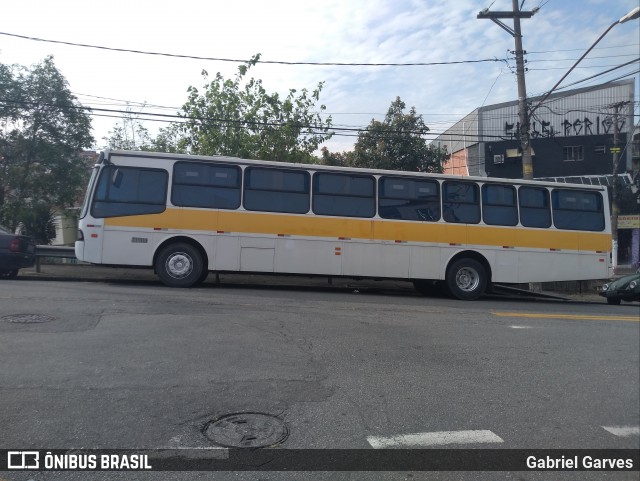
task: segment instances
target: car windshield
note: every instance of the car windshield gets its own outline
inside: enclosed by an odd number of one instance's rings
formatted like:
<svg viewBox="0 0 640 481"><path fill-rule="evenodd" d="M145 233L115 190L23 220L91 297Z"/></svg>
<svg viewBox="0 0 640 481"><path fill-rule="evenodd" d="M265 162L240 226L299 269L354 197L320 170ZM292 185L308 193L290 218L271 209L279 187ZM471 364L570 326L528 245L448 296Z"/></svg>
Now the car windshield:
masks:
<svg viewBox="0 0 640 481"><path fill-rule="evenodd" d="M0 233L5 234L11 234L11 233L8 229L1 225L0 226Z"/></svg>

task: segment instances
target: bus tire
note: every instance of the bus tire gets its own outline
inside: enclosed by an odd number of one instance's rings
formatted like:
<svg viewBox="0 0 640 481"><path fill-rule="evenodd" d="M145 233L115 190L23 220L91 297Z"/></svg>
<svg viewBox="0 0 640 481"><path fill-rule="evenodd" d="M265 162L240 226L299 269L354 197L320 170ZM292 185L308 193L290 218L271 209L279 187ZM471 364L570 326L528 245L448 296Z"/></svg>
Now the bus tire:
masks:
<svg viewBox="0 0 640 481"><path fill-rule="evenodd" d="M201 278L206 270L204 265L202 256L198 249L187 243L175 243L165 247L156 258L155 269L162 282L169 287L190 287L196 284Z"/></svg>
<svg viewBox="0 0 640 481"><path fill-rule="evenodd" d="M204 283L204 281L208 278L209 272L209 270L205 268L203 268L201 276L198 279L195 284L196 285L198 286Z"/></svg>
<svg viewBox="0 0 640 481"><path fill-rule="evenodd" d="M485 293L488 281L485 267L479 262L470 258L462 258L453 262L447 270L446 279L446 285L452 296L461 300L476 300Z"/></svg>

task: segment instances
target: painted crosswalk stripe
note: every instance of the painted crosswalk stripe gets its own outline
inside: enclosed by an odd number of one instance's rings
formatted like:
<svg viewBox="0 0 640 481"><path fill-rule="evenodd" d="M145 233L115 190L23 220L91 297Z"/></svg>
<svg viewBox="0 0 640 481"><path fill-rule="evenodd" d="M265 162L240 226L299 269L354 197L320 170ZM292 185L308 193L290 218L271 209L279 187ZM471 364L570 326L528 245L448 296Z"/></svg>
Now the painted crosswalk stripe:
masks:
<svg viewBox="0 0 640 481"><path fill-rule="evenodd" d="M367 440L374 449L379 449L405 447L423 447L440 445L457 444L496 443L501 443L505 441L489 430L463 430L461 431L451 431L431 432L407 434L396 435L387 437L368 436Z"/></svg>
<svg viewBox="0 0 640 481"><path fill-rule="evenodd" d="M611 433L617 436L622 437L627 437L636 436L640 435L640 426L602 426L602 428Z"/></svg>

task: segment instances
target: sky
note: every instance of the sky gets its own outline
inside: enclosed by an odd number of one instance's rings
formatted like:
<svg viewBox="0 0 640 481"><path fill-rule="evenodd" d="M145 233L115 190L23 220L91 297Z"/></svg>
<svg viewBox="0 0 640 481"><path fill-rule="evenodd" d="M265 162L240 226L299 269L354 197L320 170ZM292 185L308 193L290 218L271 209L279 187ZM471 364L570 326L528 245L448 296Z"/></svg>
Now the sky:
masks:
<svg viewBox="0 0 640 481"><path fill-rule="evenodd" d="M245 60L260 52L263 61L355 63L404 63L473 62L442 65L402 66L329 66L257 64L248 75L262 80L267 91L286 95L289 89L315 89L319 82L325 82L320 98L335 127L365 128L373 118L381 120L396 96L422 115L433 137L476 108L517 99L513 37L489 19L476 19L478 12L489 7L491 11L511 11L511 0L235 0L184 0L180 1L150 0L91 2L84 0L5 0L0 17L0 59L2 63L29 66L51 55L78 100L85 106L121 110L129 109L145 120L145 113L175 114L186 101L188 86L203 87L202 69L232 79L240 63L149 55L74 46L19 38L14 35L118 49L145 51L199 57ZM638 5L637 0L524 0L522 10L541 9L531 18L522 20L523 45L527 61L526 83L528 96L539 95L549 90L610 25ZM636 79L635 114L638 122L638 59L640 55L640 20L616 25L561 86L579 81L635 59L635 63L577 84L575 88L598 84L623 77ZM92 117L96 149L105 147L104 138L119 120L96 113ZM350 150L356 140L355 134L344 135L344 130L325 144L332 151ZM152 134L166 123L143 120Z"/></svg>

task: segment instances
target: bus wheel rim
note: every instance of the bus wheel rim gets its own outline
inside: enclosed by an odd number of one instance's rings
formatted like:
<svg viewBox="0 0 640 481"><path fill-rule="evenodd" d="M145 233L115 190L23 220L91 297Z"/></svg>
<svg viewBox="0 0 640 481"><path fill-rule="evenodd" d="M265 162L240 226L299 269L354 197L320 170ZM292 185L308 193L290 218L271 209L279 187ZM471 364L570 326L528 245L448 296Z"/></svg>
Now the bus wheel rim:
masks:
<svg viewBox="0 0 640 481"><path fill-rule="evenodd" d="M193 261L189 255L183 252L175 253L168 257L166 263L165 262L166 271L170 276L177 279L181 279L187 277L193 270Z"/></svg>
<svg viewBox="0 0 640 481"><path fill-rule="evenodd" d="M465 292L471 292L475 291L478 287L480 283L480 277L477 271L470 267L465 267L458 270L456 274L456 286L461 290Z"/></svg>

